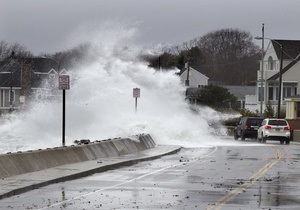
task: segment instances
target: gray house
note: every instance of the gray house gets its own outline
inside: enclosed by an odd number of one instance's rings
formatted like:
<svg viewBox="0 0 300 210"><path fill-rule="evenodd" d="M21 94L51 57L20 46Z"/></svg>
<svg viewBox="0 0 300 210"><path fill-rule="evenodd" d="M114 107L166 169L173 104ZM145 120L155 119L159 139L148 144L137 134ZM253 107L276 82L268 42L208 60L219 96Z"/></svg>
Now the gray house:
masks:
<svg viewBox="0 0 300 210"><path fill-rule="evenodd" d="M239 103L235 106L238 107L242 109L244 109L248 102L246 101L246 97L250 95L255 95L256 90L256 86L234 86L224 85L223 87L227 88L230 93L237 97L237 103Z"/></svg>
<svg viewBox="0 0 300 210"><path fill-rule="evenodd" d="M0 109L3 110L17 109L24 105L28 100L33 99L43 99L52 98L56 95L58 87L58 75L67 73L65 69L61 70L58 62L50 58L10 58L0 63Z"/></svg>

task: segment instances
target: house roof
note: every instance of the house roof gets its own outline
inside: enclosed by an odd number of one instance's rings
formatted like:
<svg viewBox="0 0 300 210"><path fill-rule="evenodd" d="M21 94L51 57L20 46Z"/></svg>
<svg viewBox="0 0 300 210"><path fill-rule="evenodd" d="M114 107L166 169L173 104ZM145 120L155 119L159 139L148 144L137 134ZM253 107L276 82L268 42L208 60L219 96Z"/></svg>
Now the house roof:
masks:
<svg viewBox="0 0 300 210"><path fill-rule="evenodd" d="M50 71L54 71L58 72L59 67L59 63L52 59L48 58L41 58L35 57L33 58L16 58L12 59L10 58L6 60L0 62L0 87L20 87L21 85L21 73L22 65L25 64L30 64L31 66L32 76L31 75L32 81L32 86L37 88L40 84L42 80Z"/></svg>
<svg viewBox="0 0 300 210"><path fill-rule="evenodd" d="M186 96L189 98L198 98L201 94L201 88L187 88L186 91Z"/></svg>
<svg viewBox="0 0 300 210"><path fill-rule="evenodd" d="M57 72L59 72L59 69L60 67L58 62L50 58L34 57L32 58L20 58L10 59L12 58L0 62L0 72L10 71L10 70L12 63L17 63L20 67L23 63L26 64L30 64L33 72L47 73L52 69L53 69ZM13 68L16 68L16 66L13 66Z"/></svg>
<svg viewBox="0 0 300 210"><path fill-rule="evenodd" d="M20 77L21 71L15 71L15 69L20 69L20 67L19 63L10 59L3 61L0 62L0 87L12 87L10 86L16 87L20 87Z"/></svg>
<svg viewBox="0 0 300 210"><path fill-rule="evenodd" d="M205 76L208 78L206 75L207 71L208 68L203 66L197 66L197 68L190 66L190 71L191 69L196 71ZM185 67L183 69L182 68L179 74L179 75L184 74L182 73L188 69Z"/></svg>
<svg viewBox="0 0 300 210"><path fill-rule="evenodd" d="M294 59L299 55L300 49L300 40L287 40L273 39L275 40L271 40L271 42L275 50L277 57L280 58L281 52L280 45L282 46L283 52L283 59Z"/></svg>
<svg viewBox="0 0 300 210"><path fill-rule="evenodd" d="M226 86L222 86L228 89L230 93L231 93L236 96L236 97L240 99L240 98L244 98L246 94L247 95L255 95L256 87L257 86L228 86L224 85Z"/></svg>
<svg viewBox="0 0 300 210"><path fill-rule="evenodd" d="M290 96L288 97L284 97L287 99L299 99L300 98L300 94L296 95Z"/></svg>
<svg viewBox="0 0 300 210"><path fill-rule="evenodd" d="M286 72L300 60L300 40L282 40L274 39L276 40L271 40L273 46L275 50L277 57L280 58L281 54L280 44L281 46L282 44L283 55L283 59L288 60L294 59L293 60L293 61L286 66L286 67L282 69L282 74L284 74ZM279 73L276 73L276 74L269 78L268 81L277 80L279 77Z"/></svg>
<svg viewBox="0 0 300 210"><path fill-rule="evenodd" d="M202 73L198 70L194 69L195 68L190 67L190 70L193 70L197 72L206 78L209 79L206 75Z"/></svg>
<svg viewBox="0 0 300 210"><path fill-rule="evenodd" d="M50 58L35 57L33 58L28 58L22 59L22 62L24 62L28 64L31 64L32 68L33 71L36 72L47 73L52 69L53 69L57 72L59 72L59 69L60 67L58 62Z"/></svg>

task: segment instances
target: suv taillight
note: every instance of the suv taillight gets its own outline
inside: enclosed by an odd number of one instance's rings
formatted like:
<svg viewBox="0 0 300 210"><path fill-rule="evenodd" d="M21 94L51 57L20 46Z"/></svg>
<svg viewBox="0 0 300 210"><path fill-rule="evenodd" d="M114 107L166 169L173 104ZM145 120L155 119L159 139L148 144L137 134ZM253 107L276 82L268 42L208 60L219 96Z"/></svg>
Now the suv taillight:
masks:
<svg viewBox="0 0 300 210"><path fill-rule="evenodd" d="M245 124L244 129L248 129L248 126L246 125Z"/></svg>
<svg viewBox="0 0 300 210"><path fill-rule="evenodd" d="M271 129L271 126L267 125L265 125L265 129Z"/></svg>
<svg viewBox="0 0 300 210"><path fill-rule="evenodd" d="M286 126L285 128L284 126L284 130L290 130L290 126Z"/></svg>

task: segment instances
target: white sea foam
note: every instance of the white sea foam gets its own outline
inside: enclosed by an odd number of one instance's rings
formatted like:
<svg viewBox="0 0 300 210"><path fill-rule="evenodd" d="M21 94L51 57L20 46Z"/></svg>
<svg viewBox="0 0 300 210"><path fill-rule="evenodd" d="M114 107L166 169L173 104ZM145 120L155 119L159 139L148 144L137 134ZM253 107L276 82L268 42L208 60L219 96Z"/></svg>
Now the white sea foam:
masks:
<svg viewBox="0 0 300 210"><path fill-rule="evenodd" d="M119 27L117 32L129 36L99 36L98 40L93 34L93 44L92 55L98 57L97 61L79 66L71 71L71 89L66 91L66 145L71 145L75 139L88 139L92 141L118 137L125 137L141 133L149 133L158 144L177 144L185 146L201 146L221 141L215 136L217 130L219 134L226 131L217 123L222 119L231 117L223 115L207 107L192 107L185 99L185 87L181 84L178 76L174 74L176 70L172 71L156 71L137 59L140 49L135 46L124 47L128 38L131 44L132 29L129 33L121 33ZM62 122L62 109L61 100L51 101L35 102L27 111L2 118L0 129L0 153L11 151L25 150L61 146ZM135 112L135 102L132 92L135 87L141 88L141 96L137 102L137 112Z"/></svg>

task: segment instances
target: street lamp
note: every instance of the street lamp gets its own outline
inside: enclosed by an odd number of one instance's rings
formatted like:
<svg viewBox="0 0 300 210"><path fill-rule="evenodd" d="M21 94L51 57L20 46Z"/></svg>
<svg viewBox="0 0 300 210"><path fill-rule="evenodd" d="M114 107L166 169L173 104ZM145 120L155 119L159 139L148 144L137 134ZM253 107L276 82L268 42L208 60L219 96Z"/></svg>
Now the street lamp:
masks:
<svg viewBox="0 0 300 210"><path fill-rule="evenodd" d="M264 22L262 25L262 37L255 37L255 39L261 39L262 41L262 45L261 60L262 58L261 63L261 83L260 96L261 94L260 101L260 117L264 116L263 115L263 101L265 101L265 99L264 88L263 81L264 77L263 79L264 71L263 73L264 63L263 64L264 56L264 38L265 40L264 33Z"/></svg>
<svg viewBox="0 0 300 210"><path fill-rule="evenodd" d="M283 60L283 45L273 40L276 43L280 46L280 52L281 50L280 57L280 63L279 78L279 88L278 101L277 118L280 118L281 98L281 94L282 80L282 76Z"/></svg>
<svg viewBox="0 0 300 210"><path fill-rule="evenodd" d="M282 76L283 60L283 45L277 41L269 38L267 38L263 36L264 37L255 37L255 39L260 40L262 40L262 43L264 39L270 40L272 43L276 43L280 48L280 61L279 78L279 84L278 99L277 114L277 118L280 118L281 102L281 96L282 80ZM262 75L263 75L262 71L261 74ZM262 82L261 85L263 84ZM263 59L263 55L262 58ZM263 60L261 61L263 62Z"/></svg>

